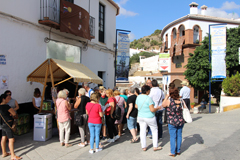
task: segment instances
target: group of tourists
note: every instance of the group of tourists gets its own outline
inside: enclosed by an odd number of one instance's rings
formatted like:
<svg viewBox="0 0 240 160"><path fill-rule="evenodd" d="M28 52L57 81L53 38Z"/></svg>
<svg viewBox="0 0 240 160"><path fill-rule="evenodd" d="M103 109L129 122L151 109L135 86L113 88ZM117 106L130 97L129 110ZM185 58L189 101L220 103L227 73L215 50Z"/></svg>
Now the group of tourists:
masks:
<svg viewBox="0 0 240 160"><path fill-rule="evenodd" d="M102 85L98 89L92 90L87 82L84 86L78 90L78 94L74 107L77 111L74 118L70 117L69 112L71 107L67 97L66 90L59 91L57 100L56 101L58 122L59 124L59 134L60 144L67 147L72 146L69 142L70 132L70 120L73 118L78 126L81 139L81 143L78 144L79 147L84 147L90 143L90 148L89 153L94 153L94 147L96 152L103 150L103 146L100 141L108 138L107 143L113 143L119 139L125 131L123 129L125 124L127 124L127 128L130 132L132 136L130 143L135 143L140 141L136 133L140 132L140 137L141 147L143 151L147 151L146 139L147 135L152 138L154 152L163 148L158 145L158 141L162 139L163 131L162 126L163 122L162 118L164 109L166 111L166 115L164 119L167 123L170 136L170 156L180 155L181 151L182 135L182 130L185 122L183 118L181 101L180 100L181 96L187 105L183 107L188 106L188 101L190 97L190 90L187 86L186 82L182 83L184 89L179 92L177 88L175 88L174 83L171 83L169 87L169 92L166 96L159 87L157 80L147 80L146 84L141 87L141 92L136 88L123 89L119 90L105 89ZM117 110L120 111L119 118L117 118ZM65 132L65 139L64 136L64 130Z"/></svg>
<svg viewBox="0 0 240 160"><path fill-rule="evenodd" d="M169 86L169 93L165 94L159 87L157 80L149 80L141 87L141 91L137 88L131 88L118 90L106 89L102 86L94 90L89 87L89 83L84 83L83 88L78 89L78 96L74 99L76 104L72 105L70 104L69 91L65 89L59 91L55 100L56 106L56 114L59 130L59 138L61 146L71 147L73 145L69 143L71 127L71 118L78 127L81 139L81 142L77 145L80 147L84 147L90 145L89 153L100 152L103 148L103 146L99 139L104 140L108 138L107 143L113 143L119 139L123 133L129 130L132 136L130 143L139 143L138 132L140 133L140 137L141 147L143 151L147 151L146 136L151 137L154 151L160 150L163 148L158 145L158 141L162 139L163 133L162 125L163 123L163 112L165 109L164 120L167 124L170 136L170 156L181 155L182 131L185 122L183 118L182 109L183 106L180 97L184 101L187 107L189 107L190 91L185 81L182 82L183 87L180 92L178 90L172 82ZM14 153L14 142L13 133L10 127L17 115L16 112L19 108L17 101L11 98L11 91L6 91L5 94L1 95L1 104L0 111L1 115L2 137L1 144L3 157L10 155L12 159L21 159L21 157L16 156ZM41 92L37 87L34 91L33 104L36 114L39 110L41 101ZM6 142L9 138L9 148L11 153L6 153ZM70 111L74 108L75 110L74 118L70 116ZM123 130L125 124L127 124L127 128Z"/></svg>

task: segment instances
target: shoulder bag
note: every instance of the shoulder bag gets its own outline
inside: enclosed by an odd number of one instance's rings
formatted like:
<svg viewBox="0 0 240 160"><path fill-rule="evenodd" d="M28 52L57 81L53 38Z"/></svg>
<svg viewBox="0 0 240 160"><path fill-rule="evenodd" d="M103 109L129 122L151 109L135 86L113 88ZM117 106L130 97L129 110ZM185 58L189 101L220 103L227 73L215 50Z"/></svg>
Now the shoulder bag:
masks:
<svg viewBox="0 0 240 160"><path fill-rule="evenodd" d="M191 117L189 109L187 108L185 103L184 100L181 100L180 99L182 108L183 112L182 110L183 114L183 118L187 123L191 123L192 121L192 117Z"/></svg>
<svg viewBox="0 0 240 160"><path fill-rule="evenodd" d="M13 132L16 132L16 128L17 126L14 120L12 127L9 125L3 117L1 113L0 114L0 115L3 120Z"/></svg>

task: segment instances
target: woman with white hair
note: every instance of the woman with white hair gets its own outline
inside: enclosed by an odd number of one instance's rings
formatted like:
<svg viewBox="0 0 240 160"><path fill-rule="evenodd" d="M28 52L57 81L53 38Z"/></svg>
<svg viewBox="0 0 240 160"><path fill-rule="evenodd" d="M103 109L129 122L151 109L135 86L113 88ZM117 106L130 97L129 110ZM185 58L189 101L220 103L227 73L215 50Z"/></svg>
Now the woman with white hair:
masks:
<svg viewBox="0 0 240 160"><path fill-rule="evenodd" d="M67 97L67 93L66 95L65 91L59 91L58 95L58 99L56 100L57 112L57 118L59 126L59 137L61 145L62 146L66 145L64 146L69 147L73 145L69 144L71 122L71 118L69 112L71 109L71 107L69 103L66 99ZM64 130L65 132L65 144L64 141Z"/></svg>
<svg viewBox="0 0 240 160"><path fill-rule="evenodd" d="M88 143L90 143L90 138L88 124L88 115L86 113L86 105L89 101L90 103L90 98L86 96L85 95L86 90L84 88L80 88L78 91L79 96L77 97L76 98L76 103L74 104L74 108L77 109L78 109L77 115L82 115L83 119L83 125L81 126L77 126L79 127L79 131L81 138L81 143L78 144L78 146L83 147ZM86 134L86 138L87 142L85 144L85 136Z"/></svg>

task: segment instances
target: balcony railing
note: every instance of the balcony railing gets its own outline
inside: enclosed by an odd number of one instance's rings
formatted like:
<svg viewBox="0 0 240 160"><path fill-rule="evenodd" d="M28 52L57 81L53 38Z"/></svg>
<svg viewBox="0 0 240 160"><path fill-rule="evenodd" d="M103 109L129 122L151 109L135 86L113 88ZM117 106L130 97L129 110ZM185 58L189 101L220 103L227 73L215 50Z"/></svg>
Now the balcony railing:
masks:
<svg viewBox="0 0 240 160"><path fill-rule="evenodd" d="M60 27L60 0L40 0L40 18L39 23L42 24L59 29ZM95 18L91 16L90 17L89 22L90 34L91 38L95 38Z"/></svg>

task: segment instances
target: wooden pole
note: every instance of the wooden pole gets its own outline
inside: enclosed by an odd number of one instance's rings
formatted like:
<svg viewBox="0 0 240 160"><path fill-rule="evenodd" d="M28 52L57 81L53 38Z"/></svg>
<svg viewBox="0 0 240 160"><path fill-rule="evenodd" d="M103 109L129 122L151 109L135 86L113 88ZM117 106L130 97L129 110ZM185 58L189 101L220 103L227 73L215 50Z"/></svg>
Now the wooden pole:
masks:
<svg viewBox="0 0 240 160"><path fill-rule="evenodd" d="M71 79L73 78L71 77L70 77L54 85L56 86L62 83Z"/></svg>
<svg viewBox="0 0 240 160"><path fill-rule="evenodd" d="M52 69L52 64L49 58L48 62L50 67L49 67L51 78L52 87L54 87L54 79ZM52 100L54 101L55 115L57 112L56 101ZM59 129L58 122L56 118L57 126L58 130Z"/></svg>
<svg viewBox="0 0 240 160"><path fill-rule="evenodd" d="M48 74L49 69L49 65L48 63L45 75L44 85L43 90L41 101L41 103L39 113L41 113L42 109L43 101L45 93L45 91L47 84L46 86Z"/></svg>

